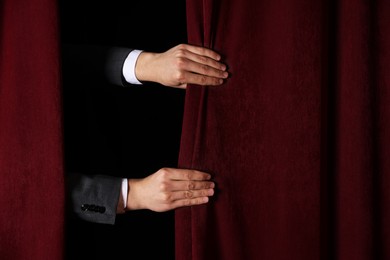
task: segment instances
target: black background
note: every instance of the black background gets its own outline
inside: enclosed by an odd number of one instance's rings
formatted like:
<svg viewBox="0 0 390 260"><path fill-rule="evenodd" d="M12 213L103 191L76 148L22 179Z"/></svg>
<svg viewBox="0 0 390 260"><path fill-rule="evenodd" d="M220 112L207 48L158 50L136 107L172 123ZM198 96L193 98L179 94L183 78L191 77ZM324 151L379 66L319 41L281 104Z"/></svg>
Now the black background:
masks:
<svg viewBox="0 0 390 260"><path fill-rule="evenodd" d="M154 83L147 83L141 87L127 88L92 82L100 86L91 88L83 83L77 83L77 79L70 79L63 77L63 86L65 157L66 171L78 171L89 172L98 171L115 176L137 178L147 176L162 167L176 167L179 148L184 98L185 91L161 86ZM119 46L141 49L147 51L161 52L186 41L185 0L161 1L100 1L59 0L61 39L61 43L92 44ZM156 213L146 210L125 213L117 218L115 225L109 225L89 223L79 220L68 214L66 221L66 259L141 259L174 259L174 212Z"/></svg>

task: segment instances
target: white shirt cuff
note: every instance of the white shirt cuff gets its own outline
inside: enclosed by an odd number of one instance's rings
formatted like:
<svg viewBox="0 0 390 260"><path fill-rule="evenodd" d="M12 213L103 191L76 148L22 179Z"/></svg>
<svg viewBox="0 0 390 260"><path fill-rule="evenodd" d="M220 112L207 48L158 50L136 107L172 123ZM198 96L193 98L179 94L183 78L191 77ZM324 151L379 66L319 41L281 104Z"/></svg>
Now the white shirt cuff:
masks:
<svg viewBox="0 0 390 260"><path fill-rule="evenodd" d="M123 178L122 180L121 191L121 195L123 199L124 205L124 209L125 209L127 205L127 201L128 187L128 182L127 178Z"/></svg>
<svg viewBox="0 0 390 260"><path fill-rule="evenodd" d="M135 71L135 67L137 60L139 56L142 52L142 50L134 50L130 52L124 63L122 71L124 77L127 82L131 84L139 84L137 85L143 84L136 78Z"/></svg>

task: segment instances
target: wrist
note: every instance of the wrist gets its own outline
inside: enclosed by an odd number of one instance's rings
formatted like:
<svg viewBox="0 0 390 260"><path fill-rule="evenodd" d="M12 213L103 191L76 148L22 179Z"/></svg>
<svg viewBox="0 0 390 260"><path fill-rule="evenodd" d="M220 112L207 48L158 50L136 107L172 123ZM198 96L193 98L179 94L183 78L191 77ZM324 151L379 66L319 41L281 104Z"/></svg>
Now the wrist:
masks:
<svg viewBox="0 0 390 260"><path fill-rule="evenodd" d="M140 194L139 189L141 179L128 179L128 190L126 207L126 211L142 209L141 197L137 194Z"/></svg>
<svg viewBox="0 0 390 260"><path fill-rule="evenodd" d="M153 63L157 54L155 53L147 52L143 52L139 55L135 68L135 74L138 80L142 81L157 82L156 77L157 73L155 71Z"/></svg>

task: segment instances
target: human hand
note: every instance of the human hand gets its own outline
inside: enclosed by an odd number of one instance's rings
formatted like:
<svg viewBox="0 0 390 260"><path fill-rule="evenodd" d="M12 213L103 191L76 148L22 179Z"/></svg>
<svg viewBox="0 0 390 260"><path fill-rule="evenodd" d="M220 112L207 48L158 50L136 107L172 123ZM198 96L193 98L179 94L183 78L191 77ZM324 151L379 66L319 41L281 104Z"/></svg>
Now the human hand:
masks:
<svg viewBox="0 0 390 260"><path fill-rule="evenodd" d="M150 81L159 83L166 86L181 88L186 88L187 84L207 85L212 86L222 84L224 79L228 78L228 72L226 72L226 65L220 62L221 56L212 50L202 47L185 44L181 44L172 48L165 52L161 53L142 52L138 58L135 70L136 76L140 81Z"/></svg>
<svg viewBox="0 0 390 260"><path fill-rule="evenodd" d="M163 168L155 173L143 179L129 179L128 184L129 186L126 209L127 210L147 209L158 212L162 212L185 206L190 206L204 204L209 201L209 196L213 196L215 184L210 180L211 176L206 173L194 170L167 168Z"/></svg>

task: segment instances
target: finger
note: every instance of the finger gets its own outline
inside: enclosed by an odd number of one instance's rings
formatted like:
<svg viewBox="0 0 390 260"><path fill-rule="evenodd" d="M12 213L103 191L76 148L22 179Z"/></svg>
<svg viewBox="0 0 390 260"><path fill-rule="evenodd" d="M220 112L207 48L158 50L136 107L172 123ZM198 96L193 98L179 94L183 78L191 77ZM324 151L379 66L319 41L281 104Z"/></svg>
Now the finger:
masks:
<svg viewBox="0 0 390 260"><path fill-rule="evenodd" d="M171 193L171 200L173 201L187 199L193 199L211 196L214 195L214 190L212 189L206 189L202 190L186 191L179 191Z"/></svg>
<svg viewBox="0 0 390 260"><path fill-rule="evenodd" d="M192 72L202 75L219 78L227 78L228 76L228 72L203 64L187 59L187 60L188 61L183 63L181 69Z"/></svg>
<svg viewBox="0 0 390 260"><path fill-rule="evenodd" d="M189 181L185 180L187 181L172 181L170 184L171 191L179 191L198 190L209 189L213 189L215 186L214 182L206 181L192 181L194 180Z"/></svg>
<svg viewBox="0 0 390 260"><path fill-rule="evenodd" d="M209 201L209 197L198 197L200 198L186 199L178 200L174 201L171 205L172 209L189 206L192 206L204 204L208 202Z"/></svg>
<svg viewBox="0 0 390 260"><path fill-rule="evenodd" d="M208 85L209 86L215 86L220 85L224 82L223 79L219 78L202 75L197 74L188 72L183 76L183 81L184 81L188 84L194 84L204 86Z"/></svg>
<svg viewBox="0 0 390 260"><path fill-rule="evenodd" d="M192 52L190 51L183 51L182 53L183 57L191 61L193 61L197 63L202 65L206 65L213 68L224 71L226 70L226 65L213 59L209 57L200 55Z"/></svg>
<svg viewBox="0 0 390 260"><path fill-rule="evenodd" d="M195 170L185 169L170 169L170 176L169 176L171 180L187 180L202 181L209 180L211 179L211 175L207 173Z"/></svg>
<svg viewBox="0 0 390 260"><path fill-rule="evenodd" d="M212 50L204 47L195 46L186 44L185 46L184 44L184 48L187 50L202 56L206 56L211 58L215 60L220 60L221 58L221 56L219 54Z"/></svg>

